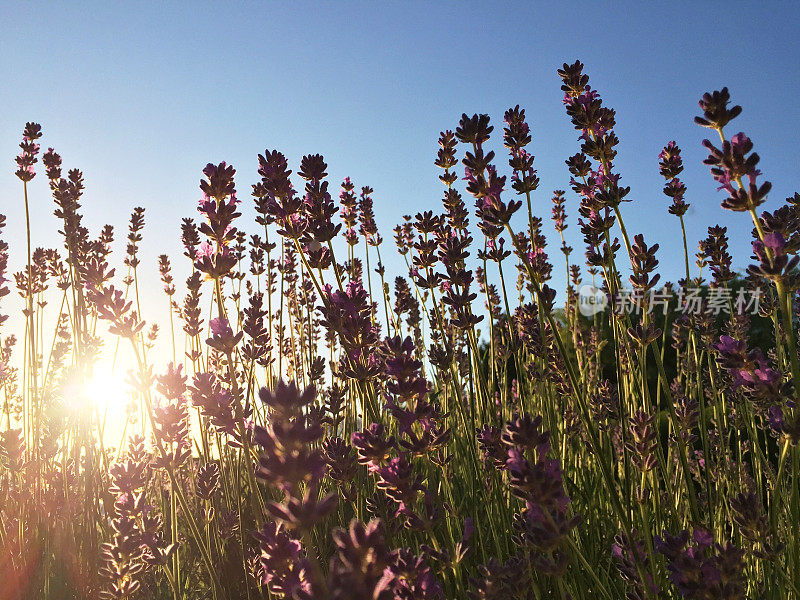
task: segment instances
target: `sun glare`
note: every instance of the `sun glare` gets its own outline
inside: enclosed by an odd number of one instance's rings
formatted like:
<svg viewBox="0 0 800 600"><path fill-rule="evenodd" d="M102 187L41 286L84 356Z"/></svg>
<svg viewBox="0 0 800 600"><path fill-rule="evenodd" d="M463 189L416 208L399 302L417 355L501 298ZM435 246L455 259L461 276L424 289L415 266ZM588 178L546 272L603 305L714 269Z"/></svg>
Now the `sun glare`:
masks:
<svg viewBox="0 0 800 600"><path fill-rule="evenodd" d="M98 368L85 386L85 395L87 407L93 411L98 427L104 430L104 436L117 443L125 427L128 416L127 407L130 401L124 377L119 371L108 368Z"/></svg>

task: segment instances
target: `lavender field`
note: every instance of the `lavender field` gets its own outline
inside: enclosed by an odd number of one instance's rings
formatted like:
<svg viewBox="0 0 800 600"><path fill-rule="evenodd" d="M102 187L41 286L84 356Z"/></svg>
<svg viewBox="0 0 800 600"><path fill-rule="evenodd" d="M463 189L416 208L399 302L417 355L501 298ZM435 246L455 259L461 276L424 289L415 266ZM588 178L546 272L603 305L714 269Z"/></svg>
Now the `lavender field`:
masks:
<svg viewBox="0 0 800 600"><path fill-rule="evenodd" d="M800 357L800 192L780 200L743 125L736 94L725 87L697 93L697 110L684 116L703 136L701 166L683 158L698 151L667 138L654 141L662 150L636 160L661 181L654 189L631 190L618 167L618 114L603 97L604 80L576 60L549 69L560 91L548 99L569 127L569 154L557 156L563 189L544 188L537 165L559 142L537 137L537 117L518 104L499 114L453 113L426 151L438 174L438 197L410 208L393 229L379 225L391 207L365 180L333 177L336 161L311 149L298 162L271 146L245 165L217 161L195 165L199 188L187 189L170 246L151 210L131 204L129 222L104 224L106 204L85 201L93 181L49 140L48 122L19 123L19 155L3 164L16 175L14 197L3 198L0 211L25 216L16 222L0 214L0 599L242 600L647 599L800 599ZM718 196L694 197L684 170L702 168ZM644 215L665 233L668 245L638 231ZM135 173L120 187L147 180L148 173ZM51 213L57 226L41 231Z"/></svg>

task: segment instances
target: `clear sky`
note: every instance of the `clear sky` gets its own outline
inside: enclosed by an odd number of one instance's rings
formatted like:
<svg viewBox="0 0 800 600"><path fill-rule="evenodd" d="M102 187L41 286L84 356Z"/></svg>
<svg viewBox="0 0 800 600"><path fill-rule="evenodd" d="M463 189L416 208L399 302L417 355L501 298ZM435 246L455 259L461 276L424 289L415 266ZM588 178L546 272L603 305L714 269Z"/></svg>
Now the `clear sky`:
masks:
<svg viewBox="0 0 800 600"><path fill-rule="evenodd" d="M225 160L237 167L240 196L245 199L256 178L256 155L268 148L285 152L295 173L303 153L323 153L335 191L343 176L373 187L378 222L390 245L390 229L406 213L439 208L442 189L433 162L439 130L455 127L462 112L488 112L495 125L494 147L501 149L502 112L517 103L526 108L534 139L532 147L541 181L533 208L549 224L551 190L569 186L564 159L578 150L577 136L563 110L556 69L565 61L583 60L593 86L617 112L618 166L633 201L622 208L629 231L661 244L662 277L674 281L682 271L679 222L668 213L656 160L661 147L672 138L683 148L690 251L713 223L729 226L736 267L745 268L749 255L750 218L720 209L721 195L704 165L700 141L710 133L692 123L701 93L727 85L744 112L734 123L754 140L766 178L774 183L767 209L800 188L798 4L759 2L575 2L563 3L435 2L204 3L61 3L9 2L0 4L0 160L0 209L7 217L14 266L24 259L24 219L21 190L13 161L25 121L43 124L42 147L55 146L68 166L84 170L86 222L96 231L103 222L115 224L121 241L132 206L147 208L143 263L156 282L156 255L167 250L179 262L179 218L195 211L201 169L208 162ZM35 245L53 245L56 224L44 176L32 183ZM583 250L575 220L577 199L570 191L568 240L581 255ZM550 235L557 286L564 282L556 238ZM245 216L253 215L247 199Z"/></svg>

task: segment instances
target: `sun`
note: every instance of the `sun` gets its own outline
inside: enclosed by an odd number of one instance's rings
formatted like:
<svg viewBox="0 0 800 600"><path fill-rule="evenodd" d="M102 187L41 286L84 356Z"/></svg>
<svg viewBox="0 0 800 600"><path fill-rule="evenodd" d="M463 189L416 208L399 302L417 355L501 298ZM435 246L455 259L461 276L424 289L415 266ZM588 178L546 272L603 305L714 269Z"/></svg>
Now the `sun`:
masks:
<svg viewBox="0 0 800 600"><path fill-rule="evenodd" d="M92 411L91 416L107 441L118 443L128 427L130 419L129 407L131 400L128 391L129 387L119 369L105 368L98 365L84 386L84 393L86 401L86 408Z"/></svg>

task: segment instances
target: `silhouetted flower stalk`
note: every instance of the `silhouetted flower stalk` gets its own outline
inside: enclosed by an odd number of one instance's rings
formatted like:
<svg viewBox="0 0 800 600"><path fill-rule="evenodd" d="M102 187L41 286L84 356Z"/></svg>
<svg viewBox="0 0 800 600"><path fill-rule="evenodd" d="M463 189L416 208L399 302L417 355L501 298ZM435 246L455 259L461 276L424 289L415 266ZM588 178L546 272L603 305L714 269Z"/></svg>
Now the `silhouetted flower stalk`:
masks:
<svg viewBox="0 0 800 600"><path fill-rule="evenodd" d="M668 209L670 213L678 217L680 221L684 248L686 281L690 279L688 251L684 217L690 205L684 201L687 186L677 177L682 173L684 168L681 156L681 150L674 141L670 141L662 150L659 156L659 172L667 181L662 192L668 197L672 199L672 203Z"/></svg>
<svg viewBox="0 0 800 600"><path fill-rule="evenodd" d="M514 214L521 206L522 202L512 200L507 203L500 198L507 177L498 175L496 168L491 162L495 155L493 151L485 152L483 146L493 130L488 115L474 115L470 117L463 114L454 135L461 142L472 146L472 152L466 151L463 160L466 189L475 199L476 215L479 219L478 226L488 240L494 241L500 236ZM467 334L471 351L476 365L481 355L478 348L475 326L479 320L476 316L470 324ZM490 392L487 381L482 375L482 369L476 367L479 392L485 407L490 403ZM469 297L465 289L461 301L465 304L471 303L475 296ZM526 166L532 164L532 157L520 155ZM535 177L532 167L526 177ZM475 425L473 416L471 425Z"/></svg>
<svg viewBox="0 0 800 600"><path fill-rule="evenodd" d="M171 272L171 267L169 257L164 254L159 256L159 271L161 276L161 280L164 286L164 291L168 299L170 322L170 330L172 346L172 353L173 363L176 359L176 350L173 311L173 302L172 298L176 291L173 278Z"/></svg>
<svg viewBox="0 0 800 600"><path fill-rule="evenodd" d="M15 158L18 168L15 174L22 181L23 185L26 225L27 266L26 270L27 286L25 297L27 304L26 316L27 324L26 348L28 357L26 361L25 380L26 387L29 387L29 401L34 408L31 417L31 429L34 433L34 453L38 452L39 442L38 424L41 420L38 393L39 361L36 341L36 335L33 282L34 273L32 260L30 214L28 192L28 184L35 176L35 170L34 166L38 161L40 146L36 141L41 138L41 127L38 123L27 122L23 134L23 138L20 144L21 153ZM34 464L39 464L37 459Z"/></svg>

